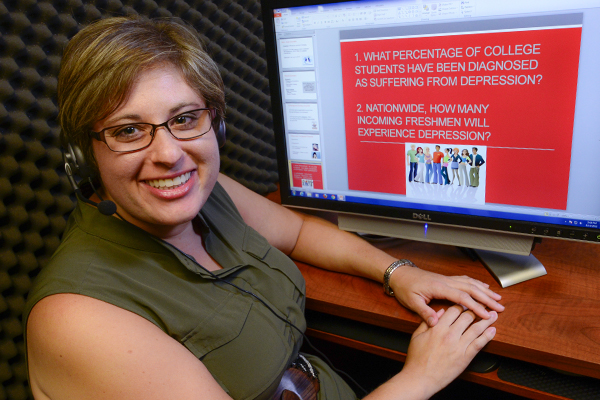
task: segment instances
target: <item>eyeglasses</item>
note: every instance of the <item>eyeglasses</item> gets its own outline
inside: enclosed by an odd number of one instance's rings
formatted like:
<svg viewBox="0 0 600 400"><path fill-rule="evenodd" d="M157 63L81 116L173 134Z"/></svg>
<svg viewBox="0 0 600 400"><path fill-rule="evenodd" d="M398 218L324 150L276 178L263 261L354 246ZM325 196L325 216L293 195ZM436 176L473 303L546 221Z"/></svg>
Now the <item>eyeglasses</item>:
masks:
<svg viewBox="0 0 600 400"><path fill-rule="evenodd" d="M91 136L97 140L104 142L111 151L122 153L129 153L142 150L150 146L154 138L156 130L161 127L166 128L173 137L179 140L190 140L195 139L205 134L210 130L213 120L216 116L216 109L212 108L199 108L176 115L165 122L157 125L149 123L129 123L105 128L99 132L90 132Z"/></svg>

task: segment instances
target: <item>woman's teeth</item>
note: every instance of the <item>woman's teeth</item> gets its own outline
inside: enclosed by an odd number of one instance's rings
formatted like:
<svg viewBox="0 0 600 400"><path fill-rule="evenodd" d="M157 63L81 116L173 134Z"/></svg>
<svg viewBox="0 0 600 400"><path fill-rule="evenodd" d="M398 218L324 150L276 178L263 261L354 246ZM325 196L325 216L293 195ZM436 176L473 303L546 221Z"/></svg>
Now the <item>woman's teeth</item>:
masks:
<svg viewBox="0 0 600 400"><path fill-rule="evenodd" d="M176 177L172 179L167 179L149 180L145 181L151 186L162 190L171 189L175 188L185 183L189 180L191 176L191 172L188 172Z"/></svg>

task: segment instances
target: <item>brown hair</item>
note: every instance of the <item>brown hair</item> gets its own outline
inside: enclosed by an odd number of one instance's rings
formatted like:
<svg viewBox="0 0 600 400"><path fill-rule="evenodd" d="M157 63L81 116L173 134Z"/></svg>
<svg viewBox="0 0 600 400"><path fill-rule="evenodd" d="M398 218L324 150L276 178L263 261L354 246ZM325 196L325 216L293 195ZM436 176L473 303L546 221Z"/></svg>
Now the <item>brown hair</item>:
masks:
<svg viewBox="0 0 600 400"><path fill-rule="evenodd" d="M64 52L58 79L58 92L59 120L62 138L79 146L91 168L97 172L97 167L93 153L89 133L96 122L107 117L123 104L137 76L144 70L159 65L169 64L178 69L186 81L205 101L207 107L214 107L217 111L214 127L224 118L225 110L224 85L217 66L206 52L195 30L174 19L161 19L151 20L136 16L111 18L100 20L84 28L71 39Z"/></svg>

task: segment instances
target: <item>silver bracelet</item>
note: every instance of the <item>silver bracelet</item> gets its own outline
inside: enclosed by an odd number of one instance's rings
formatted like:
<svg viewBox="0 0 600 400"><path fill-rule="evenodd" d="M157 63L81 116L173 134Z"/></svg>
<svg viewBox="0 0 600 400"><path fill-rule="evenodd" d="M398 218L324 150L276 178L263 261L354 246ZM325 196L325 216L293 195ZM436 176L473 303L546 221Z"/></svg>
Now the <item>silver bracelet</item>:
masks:
<svg viewBox="0 0 600 400"><path fill-rule="evenodd" d="M390 286L390 279L393 272L398 268L405 265L408 265L412 267L418 267L413 263L406 259L402 259L393 262L386 270L384 274L383 281L383 288L385 293L390 296L394 296L394 293Z"/></svg>

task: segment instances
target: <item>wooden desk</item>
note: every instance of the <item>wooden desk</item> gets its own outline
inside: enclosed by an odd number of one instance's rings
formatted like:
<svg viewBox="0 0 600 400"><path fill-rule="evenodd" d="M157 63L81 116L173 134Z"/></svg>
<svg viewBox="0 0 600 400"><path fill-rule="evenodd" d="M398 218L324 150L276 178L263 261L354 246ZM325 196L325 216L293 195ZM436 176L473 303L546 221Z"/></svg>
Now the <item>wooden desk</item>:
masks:
<svg viewBox="0 0 600 400"><path fill-rule="evenodd" d="M496 323L497 333L494 340L483 350L490 353L600 379L600 245L570 242L545 238L542 243L537 245L533 253L546 267L548 275L503 289L498 285L479 261L473 261L454 247L399 240L382 243L378 246L398 258L408 258L421 268L446 275L467 275L490 284L492 289L503 296L501 302L506 308ZM381 284L356 277L326 271L303 264L298 264L307 282L307 309L408 333L414 331L420 322L418 316L399 305L395 299L384 295ZM465 371L461 378L534 399L560 399L564 398L500 380L495 371L483 374ZM404 354L374 345L319 331L309 329L310 335L404 362ZM437 301L432 304L435 309L446 307L448 303Z"/></svg>

